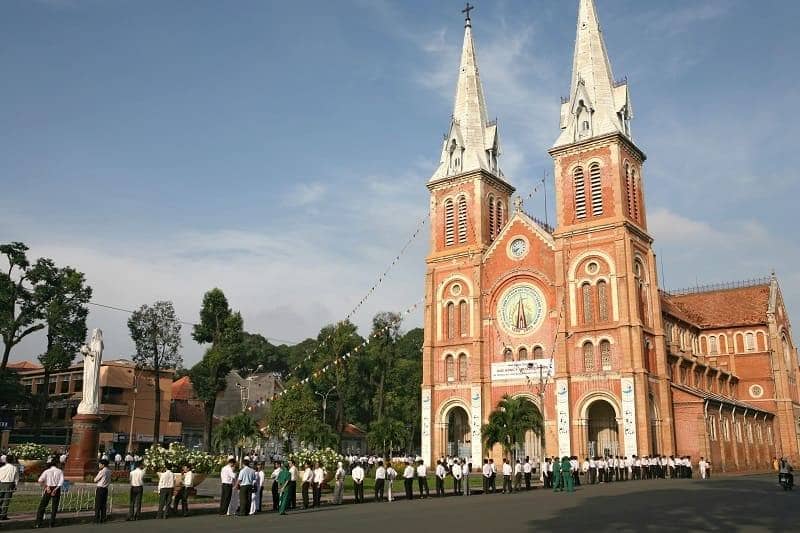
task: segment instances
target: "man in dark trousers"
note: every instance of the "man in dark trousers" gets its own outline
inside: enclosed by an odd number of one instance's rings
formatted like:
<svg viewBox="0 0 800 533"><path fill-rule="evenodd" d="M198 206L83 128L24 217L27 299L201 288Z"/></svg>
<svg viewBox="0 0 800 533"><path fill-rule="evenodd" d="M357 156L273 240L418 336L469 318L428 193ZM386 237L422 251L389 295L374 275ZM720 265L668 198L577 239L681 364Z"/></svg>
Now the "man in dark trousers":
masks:
<svg viewBox="0 0 800 533"><path fill-rule="evenodd" d="M406 460L406 466L403 473L405 494L406 499L409 501L413 499L413 480L415 476L416 471L412 464L411 460Z"/></svg>
<svg viewBox="0 0 800 533"><path fill-rule="evenodd" d="M111 471L108 466L108 460L103 459L99 462L100 468L94 479L96 485L95 496L95 508L94 523L101 523L106 521L108 494L108 488L111 482Z"/></svg>
<svg viewBox="0 0 800 533"><path fill-rule="evenodd" d="M237 480L237 485L239 489L239 509L238 516L248 516L250 513L252 489L254 485L256 476L255 470L251 468L249 460L246 459L242 461L243 466L238 475Z"/></svg>
<svg viewBox="0 0 800 533"><path fill-rule="evenodd" d="M227 464L222 469L220 474L221 488L221 493L219 513L221 515L226 515L231 502L233 485L236 483L236 474L234 467L236 463L234 458L230 457Z"/></svg>
<svg viewBox="0 0 800 533"><path fill-rule="evenodd" d="M416 471L418 482L418 486L420 494L420 498L429 498L429 489L427 479L427 468L422 459L419 459Z"/></svg>

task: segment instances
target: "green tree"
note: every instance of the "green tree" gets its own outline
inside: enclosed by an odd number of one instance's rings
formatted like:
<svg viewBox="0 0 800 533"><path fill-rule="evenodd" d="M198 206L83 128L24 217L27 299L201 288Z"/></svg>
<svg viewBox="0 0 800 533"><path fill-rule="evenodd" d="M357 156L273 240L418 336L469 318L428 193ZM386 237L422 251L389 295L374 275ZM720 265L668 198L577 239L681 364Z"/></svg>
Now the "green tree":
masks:
<svg viewBox="0 0 800 533"><path fill-rule="evenodd" d="M45 324L40 321L41 313L35 300L30 280L31 266L26 254L28 247L19 241L0 245L0 255L4 256L7 263L7 268L0 272L0 333L3 343L3 355L0 364L0 373L4 373L6 369L12 348L29 335L44 328Z"/></svg>
<svg viewBox="0 0 800 533"><path fill-rule="evenodd" d="M387 377L393 372L397 358L397 342L400 335L401 318L399 314L384 312L376 315L373 320L373 329L367 350L372 369L370 376L375 388L375 394L373 400L374 419L379 421L383 418L386 393L386 385Z"/></svg>
<svg viewBox="0 0 800 533"><path fill-rule="evenodd" d="M423 330L419 328L415 328L406 333L397 341L397 358L391 372L387 376L387 390L385 404L386 416L395 420L402 421L406 434L404 441L407 446L419 441L420 436L421 400L421 390L419 386L422 378L422 356Z"/></svg>
<svg viewBox="0 0 800 533"><path fill-rule="evenodd" d="M392 450L403 449L407 443L408 434L406 430L405 425L402 421L385 417L380 420L373 422L367 435L367 443L372 450L381 450L382 456L387 456L387 452L390 454Z"/></svg>
<svg viewBox="0 0 800 533"><path fill-rule="evenodd" d="M46 329L46 350L38 358L44 370L43 385L37 394L34 433L36 437L40 436L42 423L49 398L49 384L51 374L68 368L72 363L81 345L86 338L87 330L86 321L88 313L87 304L92 296L92 289L86 285L84 274L70 267L59 268L49 259L39 259L33 268L30 277L34 284L34 299L43 319Z"/></svg>
<svg viewBox="0 0 800 533"><path fill-rule="evenodd" d="M128 327L136 349L133 359L138 367L151 369L155 375L155 393L153 442L158 444L160 436L161 404L161 372L165 369L172 369L178 367L182 360L180 352L181 344L181 325L176 316L172 302L166 301L157 301L152 306L144 305L134 312L128 320Z"/></svg>
<svg viewBox="0 0 800 533"><path fill-rule="evenodd" d="M334 401L334 409L333 420L331 425L336 434L340 437L348 421L346 414L346 399L366 393L360 383L362 379L353 379L352 371L347 364L343 364L341 358L348 353L352 353L355 348L362 344L363 340L357 333L357 328L350 320L327 326L321 330L318 336L318 348L315 354L315 371L318 375L314 382L315 393L325 394L331 391L331 397ZM322 367L327 367L326 372L321 373Z"/></svg>
<svg viewBox="0 0 800 533"><path fill-rule="evenodd" d="M191 380L198 398L203 402L205 418L204 435L204 444L207 451L211 449L211 435L213 424L213 415L218 394L225 390L226 383L225 378L232 368L243 338L243 321L240 313L232 311L222 290L215 288L205 293L200 313L200 322L193 327L192 338L200 344L211 344L201 361L191 371Z"/></svg>
<svg viewBox="0 0 800 533"><path fill-rule="evenodd" d="M297 382L289 382L285 392L272 401L265 422L270 434L283 437L288 439L295 438L307 437L313 429L318 428L318 423L321 415L311 389L308 385L295 386Z"/></svg>
<svg viewBox="0 0 800 533"><path fill-rule="evenodd" d="M503 451L506 456L519 444L523 443L527 432L533 431L541 436L543 429L543 422L540 412L530 400L522 397L513 398L508 395L504 395L497 408L489 415L488 422L482 428L482 436L487 447L491 448L496 444L501 444Z"/></svg>
<svg viewBox="0 0 800 533"><path fill-rule="evenodd" d="M231 417L227 417L214 431L213 438L213 444L217 450L223 450L229 447L235 450L237 457L241 457L241 452L245 447L254 442L260 435L259 427L254 419L246 413L240 413Z"/></svg>

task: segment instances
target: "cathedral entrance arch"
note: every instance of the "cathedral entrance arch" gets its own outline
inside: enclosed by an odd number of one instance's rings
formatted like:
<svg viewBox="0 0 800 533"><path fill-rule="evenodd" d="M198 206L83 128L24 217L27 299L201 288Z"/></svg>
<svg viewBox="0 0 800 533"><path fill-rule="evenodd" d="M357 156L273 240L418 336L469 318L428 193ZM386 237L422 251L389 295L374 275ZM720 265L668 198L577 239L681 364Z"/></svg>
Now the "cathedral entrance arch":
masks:
<svg viewBox="0 0 800 533"><path fill-rule="evenodd" d="M471 457L472 453L471 446L471 430L468 412L462 405L457 403L447 406L442 412L442 440L443 448L439 455L446 456Z"/></svg>
<svg viewBox="0 0 800 533"><path fill-rule="evenodd" d="M532 430L528 430L525 434L524 441L517 444L516 448L512 451L512 457L514 461L519 459L524 461L525 457L536 458L542 459L543 448L542 445L542 435ZM524 393L515 395L514 398L521 398L532 404L534 409L544 421L540 407L540 401L531 394Z"/></svg>
<svg viewBox="0 0 800 533"><path fill-rule="evenodd" d="M590 456L614 456L621 455L621 449L619 445L619 426L614 406L606 400L602 399L597 399L588 406L587 413L587 420L588 452Z"/></svg>

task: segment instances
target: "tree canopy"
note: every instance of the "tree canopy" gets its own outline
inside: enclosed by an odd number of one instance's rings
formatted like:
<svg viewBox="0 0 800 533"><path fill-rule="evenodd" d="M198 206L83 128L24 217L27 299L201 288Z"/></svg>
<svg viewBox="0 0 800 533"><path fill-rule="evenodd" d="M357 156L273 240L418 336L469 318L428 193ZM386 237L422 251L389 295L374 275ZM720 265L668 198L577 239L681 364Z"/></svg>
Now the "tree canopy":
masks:
<svg viewBox="0 0 800 533"><path fill-rule="evenodd" d="M525 435L529 430L541 435L543 431L543 422L541 414L534 404L529 399L522 397L511 397L505 394L497 407L489 416L488 421L482 428L482 435L485 443L489 449L497 444L501 445L505 455L509 455L516 446L524 442Z"/></svg>

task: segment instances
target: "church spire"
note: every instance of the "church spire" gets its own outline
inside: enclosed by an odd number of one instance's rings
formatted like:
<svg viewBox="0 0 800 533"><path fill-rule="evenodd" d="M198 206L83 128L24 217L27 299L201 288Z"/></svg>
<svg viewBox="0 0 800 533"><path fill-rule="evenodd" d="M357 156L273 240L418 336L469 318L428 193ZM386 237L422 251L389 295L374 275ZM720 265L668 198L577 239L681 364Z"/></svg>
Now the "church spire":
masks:
<svg viewBox="0 0 800 533"><path fill-rule="evenodd" d="M472 33L472 22L468 11L475 9L468 4L465 9L466 17L460 67L450 128L444 142L439 166L430 181L471 171L483 169L499 177L503 173L498 169L499 141L496 122L488 122L486 104L482 84L480 79Z"/></svg>
<svg viewBox="0 0 800 533"><path fill-rule="evenodd" d="M632 115L628 92L627 81L615 83L600 25L594 0L580 0L573 63L573 71L569 99L562 102L561 117L561 133L554 146L564 145L611 133L618 132L630 137L629 121Z"/></svg>

